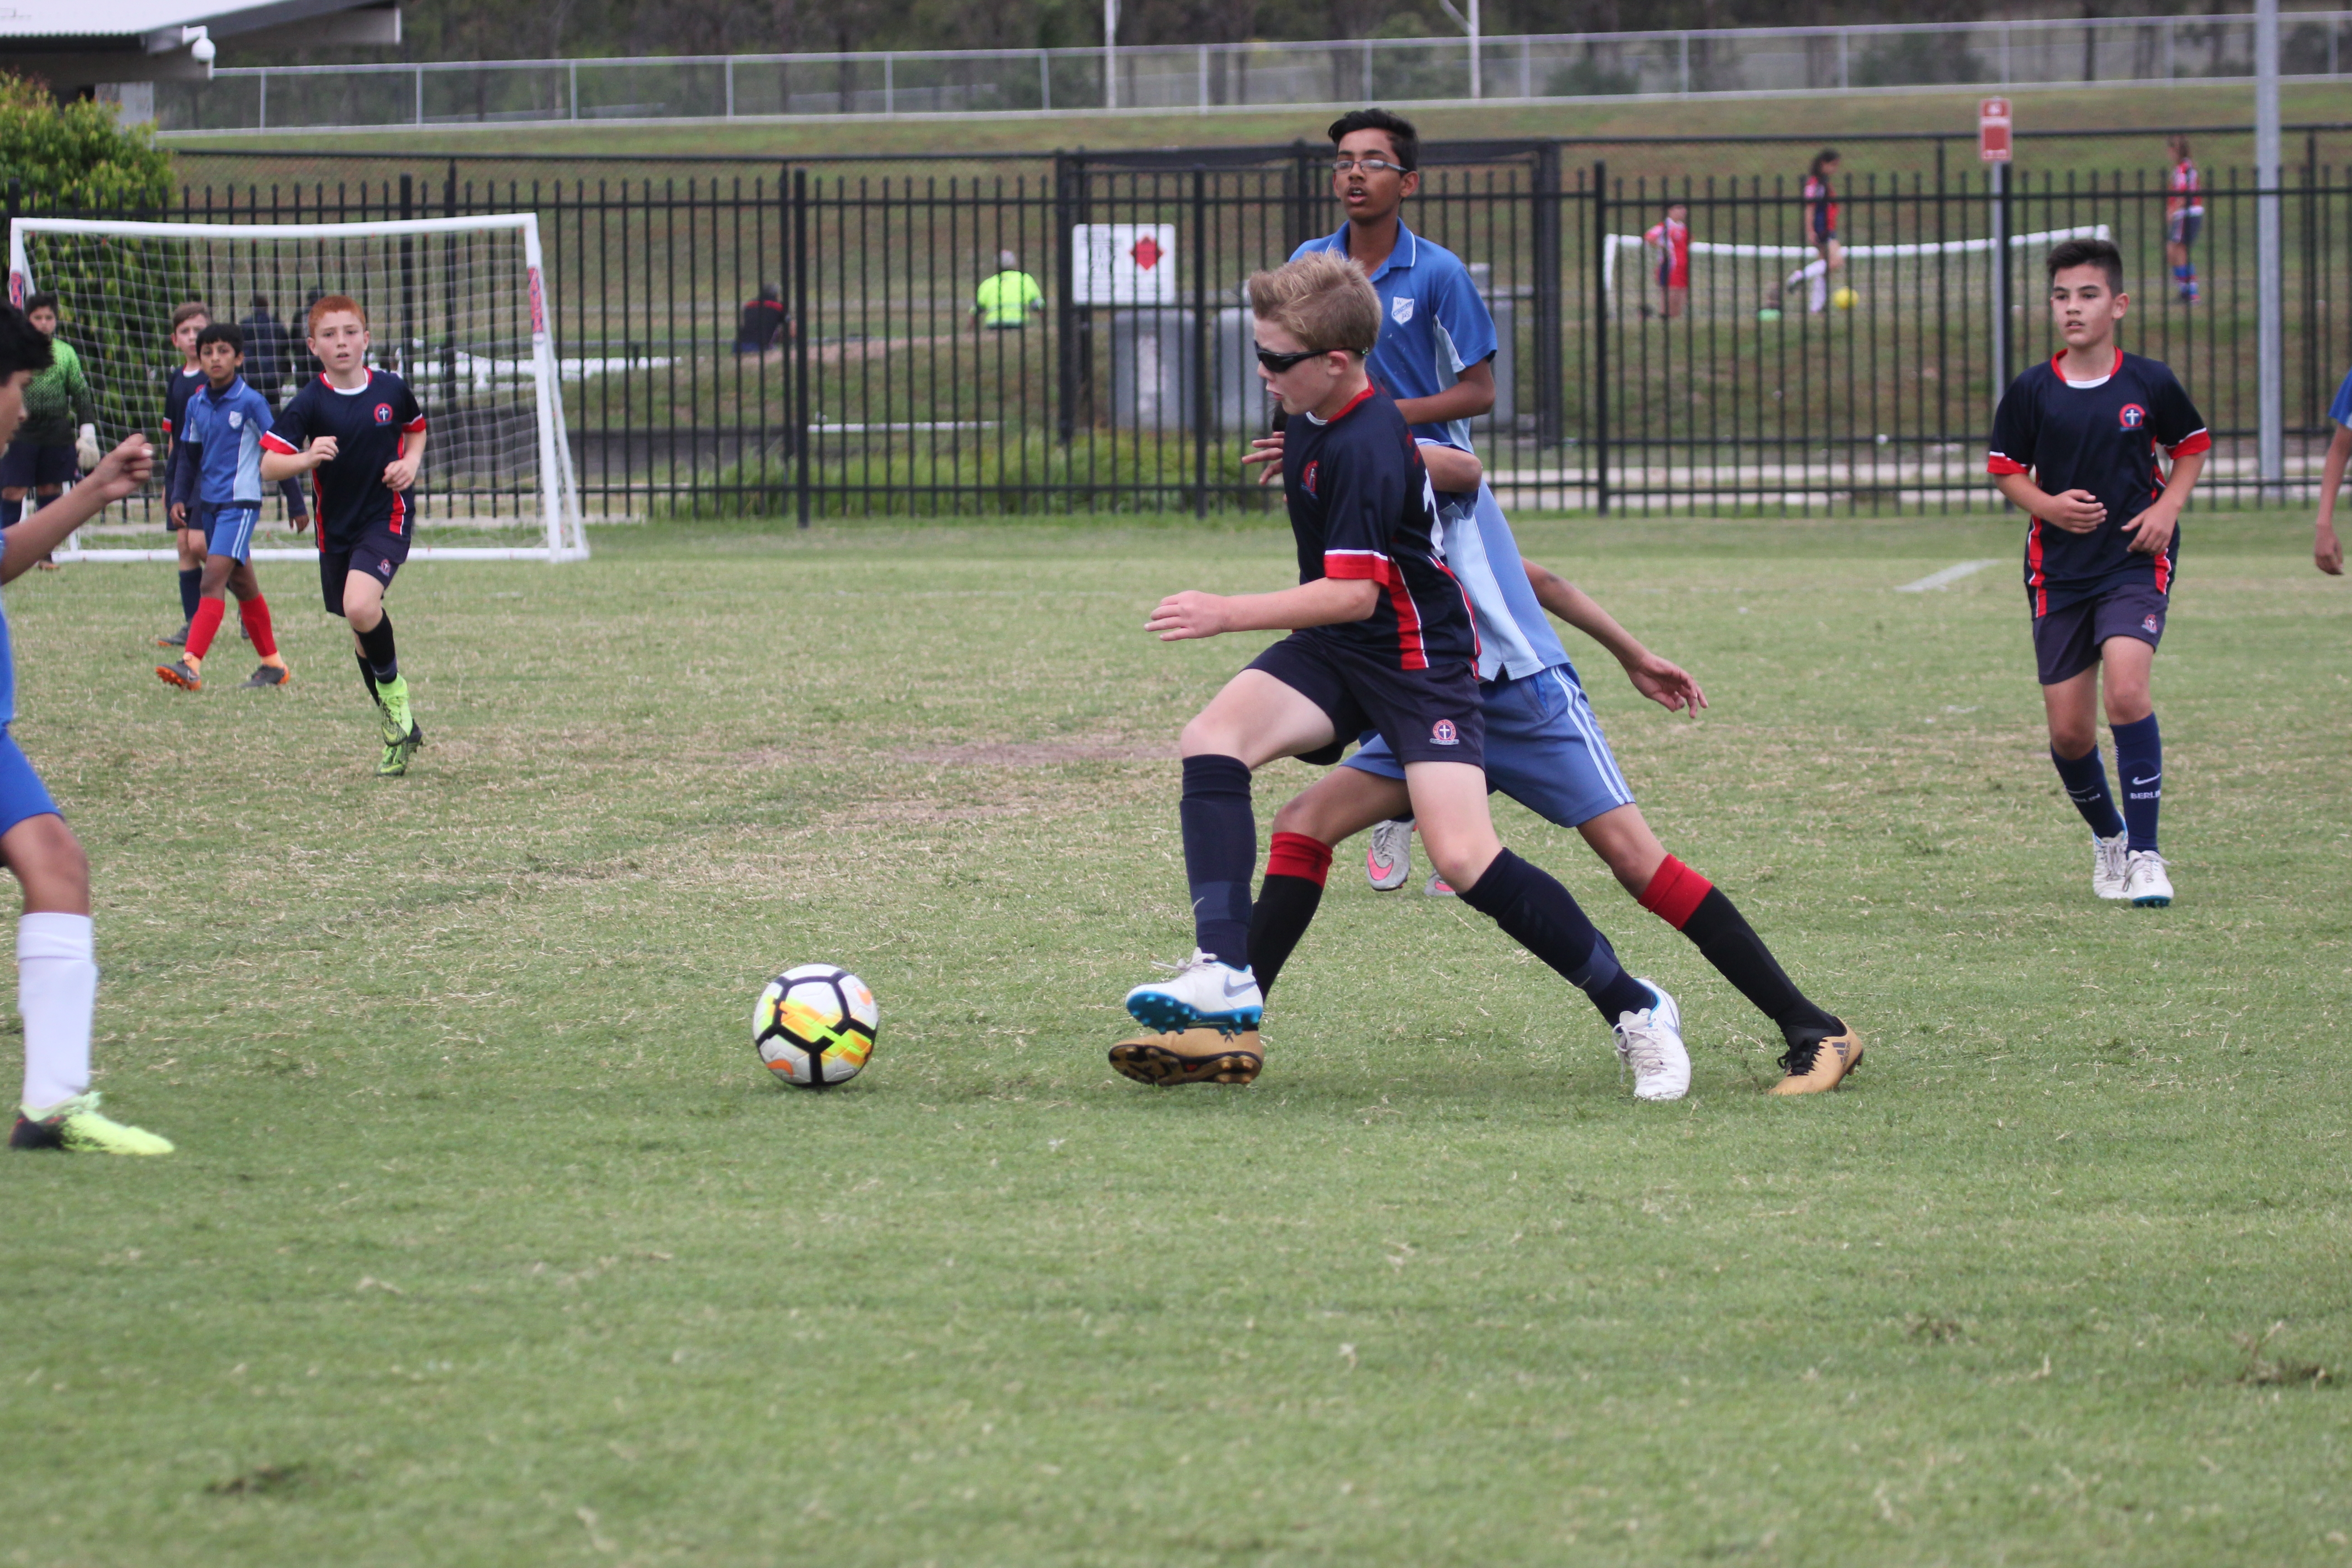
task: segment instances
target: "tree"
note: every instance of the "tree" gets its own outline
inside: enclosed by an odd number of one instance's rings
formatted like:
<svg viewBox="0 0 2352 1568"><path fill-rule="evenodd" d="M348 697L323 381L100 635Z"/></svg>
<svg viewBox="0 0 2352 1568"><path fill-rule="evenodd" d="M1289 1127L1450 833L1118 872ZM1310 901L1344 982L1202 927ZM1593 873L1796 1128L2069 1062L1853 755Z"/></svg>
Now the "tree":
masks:
<svg viewBox="0 0 2352 1568"><path fill-rule="evenodd" d="M171 199L171 154L156 144L152 127L123 127L112 109L87 100L58 104L47 85L19 76L0 72L0 187L16 185L25 198L42 205L116 210L161 207Z"/></svg>

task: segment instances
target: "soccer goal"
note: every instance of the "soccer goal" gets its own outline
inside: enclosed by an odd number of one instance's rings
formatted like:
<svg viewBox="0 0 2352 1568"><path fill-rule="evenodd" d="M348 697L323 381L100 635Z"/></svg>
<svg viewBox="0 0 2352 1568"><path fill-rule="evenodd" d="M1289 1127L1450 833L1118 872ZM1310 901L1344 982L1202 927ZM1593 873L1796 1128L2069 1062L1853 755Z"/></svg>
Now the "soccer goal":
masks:
<svg viewBox="0 0 2352 1568"><path fill-rule="evenodd" d="M1927 300L1970 298L1990 304L1994 239L1978 237L1948 241L1850 246L1843 248L1843 268L1827 279L1830 289L1851 288L1865 307L1901 309ZM1811 246L1691 241L1689 312L1696 318L1736 319L1751 317L1771 289L1782 286L1788 274L1818 261ZM1602 259L1604 289L1615 301L1622 266L1631 268L1634 297L1639 300L1658 258L1641 234L1608 235ZM2010 236L2011 251L2044 247L2070 238L2111 238L2109 227L2104 224ZM1808 280L1786 289L1786 306L1799 313L1808 309Z"/></svg>
<svg viewBox="0 0 2352 1568"><path fill-rule="evenodd" d="M10 223L8 300L18 306L36 290L60 295L60 335L78 349L98 403L101 446L141 429L160 439L166 388L183 362L172 341L171 315L183 301L205 303L212 320L246 326L245 377L280 408L319 367L304 346L308 304L324 295L349 295L369 315L372 365L404 376L426 415L428 444L416 493L417 559L572 561L589 553L562 410L560 368L548 326L537 216L520 214L396 221L284 225L106 221L19 217ZM59 557L94 562L173 559L159 531L165 517L159 463L157 482L77 534ZM264 532L286 542L254 552L262 560L313 559L316 547L282 528L276 488L265 485Z"/></svg>

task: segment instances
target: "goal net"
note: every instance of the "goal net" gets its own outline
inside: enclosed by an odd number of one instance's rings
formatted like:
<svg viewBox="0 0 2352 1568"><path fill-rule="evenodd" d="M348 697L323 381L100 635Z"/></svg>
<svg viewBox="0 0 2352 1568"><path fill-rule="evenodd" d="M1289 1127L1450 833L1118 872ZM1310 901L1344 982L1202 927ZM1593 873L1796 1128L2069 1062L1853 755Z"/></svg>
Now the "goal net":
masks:
<svg viewBox="0 0 2352 1568"><path fill-rule="evenodd" d="M1690 241L1688 315L1696 319L1748 319L1777 295L1790 313L1808 310L1817 287L1826 295L1841 288L1854 290L1858 303L1876 310L1932 308L1965 300L1990 307L1995 239L1979 237L1948 241L1849 246L1843 248L1843 267L1826 273L1812 246ZM1603 247L1603 284L1616 312L1630 313L1636 303L1656 304L1659 252L1642 235L1613 234ZM2010 236L2011 251L2040 250L2063 240L2080 237L2111 238L2105 224Z"/></svg>
<svg viewBox="0 0 2352 1568"><path fill-rule="evenodd" d="M97 403L100 447L110 447L135 430L161 440L166 392L183 360L172 341L171 315L184 301L205 304L212 321L245 327L245 379L279 409L320 369L304 346L308 304L322 295L349 295L368 313L372 366L403 375L427 418L427 445L415 498L418 541L411 558L579 560L588 553L562 405L559 369L547 323L537 216L523 214L402 221L292 225L119 222L19 217L10 223L8 300L18 306L37 290L59 295L60 338L77 349ZM59 556L87 560L167 560L161 462L154 482L79 532ZM263 560L314 557L310 540L287 532L278 487L265 483Z"/></svg>

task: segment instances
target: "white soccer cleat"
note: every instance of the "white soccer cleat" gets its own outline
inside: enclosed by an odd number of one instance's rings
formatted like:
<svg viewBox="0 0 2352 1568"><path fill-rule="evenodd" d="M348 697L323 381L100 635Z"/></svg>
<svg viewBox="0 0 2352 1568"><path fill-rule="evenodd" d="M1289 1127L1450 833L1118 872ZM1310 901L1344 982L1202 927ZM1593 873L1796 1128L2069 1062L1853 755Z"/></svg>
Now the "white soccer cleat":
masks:
<svg viewBox="0 0 2352 1568"><path fill-rule="evenodd" d="M1678 1007L1672 997L1648 981L1640 981L1657 999L1652 1008L1622 1014L1613 1028L1619 1058L1634 1072L1634 1096L1644 1100L1665 1101L1682 1099L1690 1086L1691 1066L1682 1037Z"/></svg>
<svg viewBox="0 0 2352 1568"><path fill-rule="evenodd" d="M2158 851L2131 851L2127 858L2126 886L2125 895L2136 908L2164 908L2172 903L2174 893L2166 870L2167 863Z"/></svg>
<svg viewBox="0 0 2352 1568"><path fill-rule="evenodd" d="M1235 969L1196 949L1191 958L1166 980L1137 986L1126 996L1126 1008L1139 1024L1164 1034L1203 1026L1229 1032L1258 1029L1263 1015L1263 994L1249 968Z"/></svg>
<svg viewBox="0 0 2352 1568"><path fill-rule="evenodd" d="M1366 858L1367 878L1374 890L1386 891L1400 889L1412 877L1412 842L1414 824L1409 819L1382 821L1372 829Z"/></svg>
<svg viewBox="0 0 2352 1568"><path fill-rule="evenodd" d="M2122 900L2127 897L2127 834L2119 833L2112 837L2103 838L2094 835L2095 860L2093 873L2093 887L2095 896L2106 900Z"/></svg>

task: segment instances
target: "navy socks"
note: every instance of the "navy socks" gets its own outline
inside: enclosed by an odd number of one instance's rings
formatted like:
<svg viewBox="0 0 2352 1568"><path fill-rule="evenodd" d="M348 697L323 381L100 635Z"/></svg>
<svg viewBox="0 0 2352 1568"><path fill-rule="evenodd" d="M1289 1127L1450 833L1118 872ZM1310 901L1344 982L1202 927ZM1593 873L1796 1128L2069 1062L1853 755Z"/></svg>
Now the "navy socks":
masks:
<svg viewBox="0 0 2352 1568"><path fill-rule="evenodd" d="M370 666L373 682L387 682L396 679L399 674L394 632L388 615L384 615L371 630L355 634L363 652L363 661Z"/></svg>
<svg viewBox="0 0 2352 1568"><path fill-rule="evenodd" d="M180 595L184 609L184 618L192 622L201 595L202 568L181 570L178 574Z"/></svg>
<svg viewBox="0 0 2352 1568"><path fill-rule="evenodd" d="M1186 868L1196 926L1196 945L1215 959L1235 968L1247 968L1252 880L1256 852L1250 771L1239 759L1220 754L1184 757L1180 819Z"/></svg>
<svg viewBox="0 0 2352 1568"><path fill-rule="evenodd" d="M25 501L0 499L0 529L13 526L21 520L25 508Z"/></svg>
<svg viewBox="0 0 2352 1568"><path fill-rule="evenodd" d="M2156 851L2162 790L2162 748L2158 718L2153 714L2132 723L2111 726L2116 748L2117 773L2124 788L2124 818L2129 831L2129 851Z"/></svg>
<svg viewBox="0 0 2352 1568"><path fill-rule="evenodd" d="M2084 756L2071 760L2062 757L2053 747L2050 755L2068 795L2095 836L2107 839L2125 830L2125 821L2117 813L2096 742Z"/></svg>
<svg viewBox="0 0 2352 1568"><path fill-rule="evenodd" d="M1588 919L1569 891L1551 876L1505 848L1473 887L1457 889L1464 901L1496 921L1506 932L1586 994L1612 1027L1623 1013L1640 1011L1656 1005L1652 989L1622 972L1608 942Z"/></svg>

